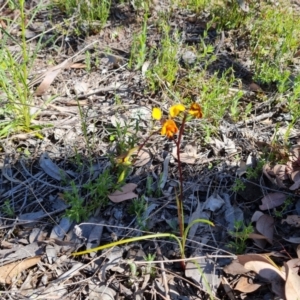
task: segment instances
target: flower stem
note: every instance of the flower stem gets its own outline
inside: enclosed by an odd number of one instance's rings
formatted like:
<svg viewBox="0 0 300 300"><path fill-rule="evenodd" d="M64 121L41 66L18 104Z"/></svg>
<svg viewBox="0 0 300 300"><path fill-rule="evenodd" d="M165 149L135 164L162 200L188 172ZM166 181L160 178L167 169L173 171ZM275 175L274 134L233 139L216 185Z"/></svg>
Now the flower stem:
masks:
<svg viewBox="0 0 300 300"><path fill-rule="evenodd" d="M137 155L139 154L139 150L140 152L150 138L155 134L159 132L157 129L156 131L152 132L143 142L143 143L138 146L138 150Z"/></svg>
<svg viewBox="0 0 300 300"><path fill-rule="evenodd" d="M180 234L182 241L185 239L184 232L184 225L183 204L183 182L182 167L180 157L180 146L183 133L187 115L185 113L180 128L177 141L175 140L174 139L177 149L177 155L178 165L179 177L180 189L179 196L177 199L178 219ZM185 265L184 261L181 261L182 268L185 269ZM184 258L184 253L185 252L181 253L182 258Z"/></svg>

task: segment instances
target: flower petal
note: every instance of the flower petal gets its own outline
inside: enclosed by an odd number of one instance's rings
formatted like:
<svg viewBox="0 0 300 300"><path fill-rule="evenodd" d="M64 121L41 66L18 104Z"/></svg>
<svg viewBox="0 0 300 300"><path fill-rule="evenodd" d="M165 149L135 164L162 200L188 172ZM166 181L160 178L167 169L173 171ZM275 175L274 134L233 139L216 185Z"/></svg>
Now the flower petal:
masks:
<svg viewBox="0 0 300 300"><path fill-rule="evenodd" d="M190 114L195 118L202 118L203 115L201 107L198 103L192 103L190 108L189 113Z"/></svg>
<svg viewBox="0 0 300 300"><path fill-rule="evenodd" d="M171 106L169 110L170 114L170 116L174 118L175 117L181 112L185 110L185 106L181 104L176 104L172 106Z"/></svg>
<svg viewBox="0 0 300 300"><path fill-rule="evenodd" d="M169 119L164 122L161 132L161 135L165 135L169 138L173 137L174 134L178 132L178 129L176 124L173 120Z"/></svg>
<svg viewBox="0 0 300 300"><path fill-rule="evenodd" d="M160 120L162 116L162 112L160 108L155 108L157 107L153 108L152 113L152 118L156 120Z"/></svg>

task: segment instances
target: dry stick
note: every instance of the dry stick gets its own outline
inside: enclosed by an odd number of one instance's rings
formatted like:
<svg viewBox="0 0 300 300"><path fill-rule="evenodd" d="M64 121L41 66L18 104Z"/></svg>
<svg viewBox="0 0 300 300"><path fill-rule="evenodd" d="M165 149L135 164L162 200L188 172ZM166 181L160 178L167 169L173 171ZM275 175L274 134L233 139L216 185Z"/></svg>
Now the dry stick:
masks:
<svg viewBox="0 0 300 300"><path fill-rule="evenodd" d="M165 288L165 295L167 300L170 300L169 292L169 288L166 276L166 274L164 266L164 262L162 261L161 263L160 261L161 273L163 279L163 283ZM160 260L163 257L161 251L160 247L159 247L157 242L155 240L154 243L156 247L156 251Z"/></svg>

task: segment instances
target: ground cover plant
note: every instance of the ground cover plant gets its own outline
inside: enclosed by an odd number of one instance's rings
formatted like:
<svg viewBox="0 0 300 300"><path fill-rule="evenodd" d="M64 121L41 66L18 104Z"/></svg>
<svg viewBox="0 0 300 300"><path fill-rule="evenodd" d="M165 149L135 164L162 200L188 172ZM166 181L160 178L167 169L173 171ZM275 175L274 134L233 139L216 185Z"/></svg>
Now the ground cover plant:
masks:
<svg viewBox="0 0 300 300"><path fill-rule="evenodd" d="M57 297L64 299L137 299L253 299L268 298L299 299L299 206L300 171L299 108L299 63L300 7L297 1L172 0L168 1L43 1L6 0L0 7L0 137L1 161L0 200L1 240L0 290L1 299L43 299Z"/></svg>

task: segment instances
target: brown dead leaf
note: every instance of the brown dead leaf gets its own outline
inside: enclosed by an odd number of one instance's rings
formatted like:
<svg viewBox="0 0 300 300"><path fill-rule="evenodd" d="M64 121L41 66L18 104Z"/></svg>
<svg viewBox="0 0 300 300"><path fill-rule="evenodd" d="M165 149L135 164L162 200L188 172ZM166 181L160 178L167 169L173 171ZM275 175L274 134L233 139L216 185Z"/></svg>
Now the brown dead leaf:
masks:
<svg viewBox="0 0 300 300"><path fill-rule="evenodd" d="M149 151L150 150L140 149L142 150L138 151L137 157L135 157L134 162L134 166L139 167L146 165L151 159L151 155Z"/></svg>
<svg viewBox="0 0 300 300"><path fill-rule="evenodd" d="M266 237L266 239L270 244L274 243L272 242L273 238L274 230L274 225L275 221L274 221L273 217L265 214L259 218L256 224L256 228L259 233Z"/></svg>
<svg viewBox="0 0 300 300"><path fill-rule="evenodd" d="M298 274L299 269L300 265L300 260L298 257L297 259L293 259L284 264L286 273L287 275L285 288L285 292L286 300L295 300L295 299L299 300L300 298L300 277Z"/></svg>
<svg viewBox="0 0 300 300"><path fill-rule="evenodd" d="M273 182L273 180L271 176L275 176L275 175L272 169L269 164L265 164L263 167L263 174L271 181L269 182Z"/></svg>
<svg viewBox="0 0 300 300"><path fill-rule="evenodd" d="M0 267L0 283L5 284L11 284L13 278L19 274L21 272L35 265L39 262L41 258L40 256L35 256L37 257L31 257L24 260L11 263L5 265Z"/></svg>
<svg viewBox="0 0 300 300"><path fill-rule="evenodd" d="M268 263L263 262L259 261L250 261L245 264L246 268L253 271L259 275L263 278L267 280L271 283L272 287L272 291L276 294L281 297L283 297L284 293L284 286L285 274L277 268Z"/></svg>
<svg viewBox="0 0 300 300"><path fill-rule="evenodd" d="M300 57L300 50L299 50L294 54L294 58Z"/></svg>
<svg viewBox="0 0 300 300"><path fill-rule="evenodd" d="M263 278L267 280L271 283L273 292L283 298L284 292L284 281L286 276L284 272L279 269L276 265L267 255L253 254L247 254L245 255L238 255L238 259L241 264L247 269L253 271L258 274Z"/></svg>
<svg viewBox="0 0 300 300"><path fill-rule="evenodd" d="M262 199L262 205L259 206L260 209L263 210L271 209L275 207L279 206L283 204L287 197L285 194L278 192L274 192L276 193L270 193L264 197Z"/></svg>
<svg viewBox="0 0 300 300"><path fill-rule="evenodd" d="M250 91L257 92L261 92L262 90L262 89L259 85L254 82L253 82L249 84L249 87Z"/></svg>
<svg viewBox="0 0 300 300"><path fill-rule="evenodd" d="M250 240L251 239L257 240L255 239L267 240L267 238L263 235L256 233L250 233L249 236Z"/></svg>
<svg viewBox="0 0 300 300"><path fill-rule="evenodd" d="M251 293L255 291L262 286L260 285L262 284L253 283L249 282L249 277L243 276L241 276L238 281L234 288L234 289L244 293Z"/></svg>
<svg viewBox="0 0 300 300"><path fill-rule="evenodd" d="M136 198L139 196L132 191L137 187L137 185L132 183L128 183L123 186L120 191L116 191L108 196L108 197L111 201L116 203L123 202L123 201L131 199Z"/></svg>
<svg viewBox="0 0 300 300"><path fill-rule="evenodd" d="M73 63L70 61L66 60L60 64L56 66L51 68L45 72L44 77L44 78L38 87L35 93L37 96L41 96L42 95L47 91L51 84L57 76L62 70L62 69L70 67Z"/></svg>
<svg viewBox="0 0 300 300"><path fill-rule="evenodd" d="M288 177L286 173L286 165L278 164L273 167L273 171L276 177L282 181L288 179Z"/></svg>
<svg viewBox="0 0 300 300"><path fill-rule="evenodd" d="M237 260L233 260L231 263L223 268L224 272L227 272L225 273L230 274L236 276L234 275L239 275L247 273L250 270L248 270Z"/></svg>
<svg viewBox="0 0 300 300"><path fill-rule="evenodd" d="M298 160L300 156L300 149L299 145L296 145L295 148L290 151L290 153L289 158L291 162L298 164Z"/></svg>
<svg viewBox="0 0 300 300"><path fill-rule="evenodd" d="M300 171L299 170L297 171L292 172L290 176L291 178L294 182L299 181L300 181Z"/></svg>
<svg viewBox="0 0 300 300"><path fill-rule="evenodd" d="M180 152L180 160L182 163L191 164L195 164L197 157L197 149L195 143L191 143L193 144L187 144L184 149L184 152ZM177 147L174 147L172 153L175 158L178 159L177 152Z"/></svg>
<svg viewBox="0 0 300 300"><path fill-rule="evenodd" d="M194 157L189 156L187 153L181 153L180 156L180 160L182 163L191 164L195 164L196 160L196 158Z"/></svg>
<svg viewBox="0 0 300 300"><path fill-rule="evenodd" d="M86 68L86 64L80 63L73 63L70 67L70 68L75 69L81 69Z"/></svg>
<svg viewBox="0 0 300 300"><path fill-rule="evenodd" d="M255 211L255 212L252 217L251 220L251 222L257 222L259 218L263 215L263 212L259 211Z"/></svg>

